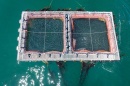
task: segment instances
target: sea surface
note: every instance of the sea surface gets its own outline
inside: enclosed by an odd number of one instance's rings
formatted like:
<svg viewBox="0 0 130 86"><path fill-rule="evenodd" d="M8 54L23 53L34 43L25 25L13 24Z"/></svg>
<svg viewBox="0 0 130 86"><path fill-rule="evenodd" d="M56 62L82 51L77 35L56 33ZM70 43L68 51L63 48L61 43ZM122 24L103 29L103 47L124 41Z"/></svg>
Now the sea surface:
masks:
<svg viewBox="0 0 130 86"><path fill-rule="evenodd" d="M0 86L130 86L130 0L56 0L50 1L52 0L0 0ZM82 8L88 11L112 11L114 15L114 19L116 28L116 34L117 36L120 53L121 59L120 61L98 62L86 72L86 74L81 77L80 78L81 72L81 62L65 62L63 68L59 68L55 62L49 62L48 64L41 62L17 62L17 54L16 47L18 44L17 39L18 35L19 21L21 16L21 12L28 9L29 10L39 10L51 4L52 10L56 10L59 8L70 8L74 10L78 8Z"/></svg>

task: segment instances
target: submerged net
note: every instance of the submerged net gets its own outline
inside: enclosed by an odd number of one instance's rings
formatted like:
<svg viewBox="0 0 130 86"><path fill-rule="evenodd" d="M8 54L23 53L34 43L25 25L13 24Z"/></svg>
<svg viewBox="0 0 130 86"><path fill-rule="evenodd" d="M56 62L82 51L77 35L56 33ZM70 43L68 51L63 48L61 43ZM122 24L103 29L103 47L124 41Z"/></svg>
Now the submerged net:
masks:
<svg viewBox="0 0 130 86"><path fill-rule="evenodd" d="M48 18L44 19L46 18L36 18L34 19L30 19L28 22L28 26L27 24L28 30L27 34L26 49L28 51L36 51L43 52L54 51L58 51L62 52L63 50L63 24L62 20L58 19Z"/></svg>
<svg viewBox="0 0 130 86"><path fill-rule="evenodd" d="M28 27L26 43L26 50L29 51L50 52L48 51L58 51L62 52L63 50L63 21L61 19L45 18L34 18L36 19L32 19L28 20L28 24L27 27ZM106 24L105 22L100 20L101 19L91 19L83 18L79 18L77 19L73 19L74 30L72 32L72 37L75 41L75 50L83 50L96 51L100 50L109 51L109 46L107 34L107 29Z"/></svg>
<svg viewBox="0 0 130 86"><path fill-rule="evenodd" d="M74 38L76 42L75 43L75 50L83 50L81 49L92 51L99 51L97 50L109 51L109 46L107 34L107 29L106 24L105 22L98 19L90 18L92 19L83 18L79 18L77 19L73 19L74 29L72 33L73 40Z"/></svg>

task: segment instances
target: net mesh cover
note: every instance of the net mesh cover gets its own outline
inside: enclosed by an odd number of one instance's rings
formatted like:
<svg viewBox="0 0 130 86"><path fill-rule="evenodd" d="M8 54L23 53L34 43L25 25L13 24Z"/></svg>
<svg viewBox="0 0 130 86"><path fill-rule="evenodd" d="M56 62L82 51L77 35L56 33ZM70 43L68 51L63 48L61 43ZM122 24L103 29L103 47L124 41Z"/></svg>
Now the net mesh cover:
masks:
<svg viewBox="0 0 130 86"><path fill-rule="evenodd" d="M28 20L27 29L28 30L27 33L26 50L29 51L37 51L42 52L57 51L62 52L63 50L63 21L61 19L45 18L33 18L35 19L30 19Z"/></svg>
<svg viewBox="0 0 130 86"><path fill-rule="evenodd" d="M73 29L72 36L75 41L75 45L74 43L75 47L74 50L81 50L85 49L83 50L96 51L109 51L109 46L107 34L107 30L106 23L97 18L75 18L77 19L73 19L74 31Z"/></svg>

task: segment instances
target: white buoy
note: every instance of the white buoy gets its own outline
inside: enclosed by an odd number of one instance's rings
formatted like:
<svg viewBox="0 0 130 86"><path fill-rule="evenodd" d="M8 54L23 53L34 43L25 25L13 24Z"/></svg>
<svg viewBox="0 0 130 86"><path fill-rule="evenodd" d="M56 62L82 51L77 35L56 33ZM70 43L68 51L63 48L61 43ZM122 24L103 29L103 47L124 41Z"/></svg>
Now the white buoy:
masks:
<svg viewBox="0 0 130 86"><path fill-rule="evenodd" d="M19 41L19 37L17 37L17 41Z"/></svg>
<svg viewBox="0 0 130 86"><path fill-rule="evenodd" d="M20 25L22 22L20 19L19 21Z"/></svg>
<svg viewBox="0 0 130 86"><path fill-rule="evenodd" d="M18 50L18 45L16 48L17 52Z"/></svg>
<svg viewBox="0 0 130 86"><path fill-rule="evenodd" d="M19 27L18 32L20 32L20 28Z"/></svg>

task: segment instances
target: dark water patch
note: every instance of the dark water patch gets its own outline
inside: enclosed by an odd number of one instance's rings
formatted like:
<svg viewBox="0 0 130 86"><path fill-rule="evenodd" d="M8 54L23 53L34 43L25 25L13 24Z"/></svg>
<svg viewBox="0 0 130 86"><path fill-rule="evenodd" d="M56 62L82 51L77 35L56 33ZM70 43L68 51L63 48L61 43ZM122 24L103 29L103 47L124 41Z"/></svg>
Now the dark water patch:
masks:
<svg viewBox="0 0 130 86"><path fill-rule="evenodd" d="M47 7L45 7L39 11L51 11L51 7L49 6Z"/></svg>
<svg viewBox="0 0 130 86"><path fill-rule="evenodd" d="M83 8L77 8L76 11L85 11L85 9Z"/></svg>
<svg viewBox="0 0 130 86"><path fill-rule="evenodd" d="M71 8L66 8L62 9L58 8L57 11L72 11Z"/></svg>
<svg viewBox="0 0 130 86"><path fill-rule="evenodd" d="M65 69L65 67L64 63L65 65L64 61L58 61L60 62L56 62L60 69Z"/></svg>
<svg viewBox="0 0 130 86"><path fill-rule="evenodd" d="M87 62L82 62L82 67L80 76L79 85L79 86L83 86L84 83L88 73L89 69L94 66L95 63L93 62L89 62L85 63Z"/></svg>

